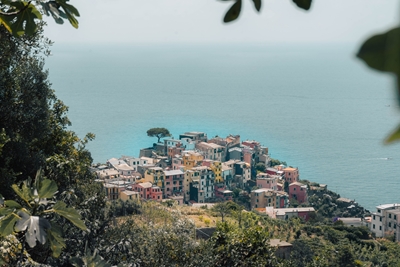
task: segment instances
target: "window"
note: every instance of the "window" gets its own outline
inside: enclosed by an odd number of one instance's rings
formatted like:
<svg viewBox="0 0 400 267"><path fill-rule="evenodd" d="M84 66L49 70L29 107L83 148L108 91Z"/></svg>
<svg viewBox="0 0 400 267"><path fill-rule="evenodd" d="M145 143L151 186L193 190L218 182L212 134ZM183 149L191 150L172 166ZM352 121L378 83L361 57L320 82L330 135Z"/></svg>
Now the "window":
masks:
<svg viewBox="0 0 400 267"><path fill-rule="evenodd" d="M396 223L394 223L393 226L394 229L396 229Z"/></svg>
<svg viewBox="0 0 400 267"><path fill-rule="evenodd" d="M373 220L375 220L375 215L373 215Z"/></svg>
<svg viewBox="0 0 400 267"><path fill-rule="evenodd" d="M382 217L380 217L380 221L382 221Z"/></svg>
<svg viewBox="0 0 400 267"><path fill-rule="evenodd" d="M391 222L389 222L388 226L391 227Z"/></svg>
<svg viewBox="0 0 400 267"><path fill-rule="evenodd" d="M394 215L394 219L397 220L397 215Z"/></svg>
<svg viewBox="0 0 400 267"><path fill-rule="evenodd" d="M373 224L373 229L375 229L375 224Z"/></svg>
<svg viewBox="0 0 400 267"><path fill-rule="evenodd" d="M391 218L392 213L391 215L389 212L389 218Z"/></svg>
<svg viewBox="0 0 400 267"><path fill-rule="evenodd" d="M378 209L377 212L380 213L381 211L382 210Z"/></svg>
<svg viewBox="0 0 400 267"><path fill-rule="evenodd" d="M379 230L382 230L382 226L379 226Z"/></svg>

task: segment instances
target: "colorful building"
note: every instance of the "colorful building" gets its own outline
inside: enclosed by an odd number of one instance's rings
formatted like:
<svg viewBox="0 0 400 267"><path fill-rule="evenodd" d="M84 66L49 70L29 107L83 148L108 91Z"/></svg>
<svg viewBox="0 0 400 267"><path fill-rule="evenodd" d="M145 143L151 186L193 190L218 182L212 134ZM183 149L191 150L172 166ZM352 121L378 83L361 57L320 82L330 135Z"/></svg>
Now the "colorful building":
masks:
<svg viewBox="0 0 400 267"><path fill-rule="evenodd" d="M295 199L299 204L306 203L308 200L308 192L307 185L305 185L299 182L296 182L289 184L289 198L290 200Z"/></svg>

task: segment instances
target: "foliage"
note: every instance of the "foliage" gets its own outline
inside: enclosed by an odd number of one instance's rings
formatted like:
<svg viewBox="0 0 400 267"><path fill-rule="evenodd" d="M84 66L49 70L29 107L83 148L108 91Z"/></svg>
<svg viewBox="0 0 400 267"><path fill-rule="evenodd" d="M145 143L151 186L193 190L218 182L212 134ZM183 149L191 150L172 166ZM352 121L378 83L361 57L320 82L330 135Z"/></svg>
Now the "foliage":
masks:
<svg viewBox="0 0 400 267"><path fill-rule="evenodd" d="M226 13L223 20L225 23L234 21L235 20L239 17L241 10L242 4L242 0L235 0L235 2L229 9ZM306 10L310 9L312 0L293 0L294 3L299 7ZM255 8L259 13L261 9L262 2L261 0L252 0ZM228 0L224 0L222 1L226 1Z"/></svg>
<svg viewBox="0 0 400 267"><path fill-rule="evenodd" d="M229 214L231 214L232 211L240 211L244 208L232 201L227 201L225 202L220 202L216 204L212 207L212 211L219 213L221 217L222 222L224 222L224 217Z"/></svg>
<svg viewBox="0 0 400 267"><path fill-rule="evenodd" d="M168 129L164 128L152 128L147 131L147 135L150 137L157 137L158 139L158 141L156 142L160 143L160 139L162 138L171 136L171 135Z"/></svg>
<svg viewBox="0 0 400 267"><path fill-rule="evenodd" d="M61 192L67 191L76 186L78 180L82 181L92 179L92 175L89 170L92 160L90 154L85 147L86 143L95 137L90 133L81 141L74 132L67 130L70 122L65 115L68 109L61 101L57 99L47 79L48 73L43 70L44 65L43 56L48 55L51 42L42 36L42 25L40 27L35 35L17 38L9 34L4 28L0 26L0 57L3 61L0 65L0 111L1 115L0 120L2 154L0 154L0 178L4 184L0 189L0 193L9 200L16 196L8 189L11 185L35 176L36 170L42 169L46 177L55 181Z"/></svg>
<svg viewBox="0 0 400 267"><path fill-rule="evenodd" d="M22 259L13 257L13 261L18 261L22 264L23 259L29 259L42 263L48 263L54 266L67 266L69 257L82 256L81 248L89 241L89 249L94 252L96 244L101 241L101 237L109 223L110 218L105 201L104 190L100 184L94 182L90 168L92 161L90 153L86 150L86 143L95 137L90 133L82 140L77 137L75 133L66 128L71 124L65 114L68 109L61 101L57 99L47 79L47 72L43 70L43 57L49 54L50 41L42 36L42 24L38 24L37 32L32 36L24 35L17 38L9 33L4 27L0 26L0 56L1 60L0 69L0 133L0 177L1 183L0 192L6 199L18 202L20 197L15 191L10 189L13 184L21 184L30 187L26 181L31 177L35 177L36 170L41 169L43 176L52 181L52 186L56 185L60 193L47 204L42 203L48 212L44 218L50 222L51 228L44 231L47 235L46 244L36 242L36 247L21 249L25 241L16 246L17 250L13 250L14 254L23 254ZM40 217L32 219L24 214L19 216L18 209L14 212L22 219L17 228L23 230L18 233L19 237L36 224L48 226ZM88 232L81 231L74 225L68 222L72 219L77 225L82 227L81 223L69 216L70 206L75 207L83 217L84 224L88 226ZM4 223L9 222L7 229L12 229L16 224L15 215L4 218ZM29 241L33 245L33 239L43 241L43 236L34 234ZM59 258L51 257L50 242L54 243L53 249L54 255L61 254ZM26 213L30 216L42 212L44 208L40 208L34 212ZM54 218L62 229L52 224ZM63 238L57 237L57 232L63 232ZM38 181L31 181L32 187ZM62 251L61 244L65 247Z"/></svg>
<svg viewBox="0 0 400 267"><path fill-rule="evenodd" d="M284 161L280 161L277 159L275 159L271 158L270 165L270 166L274 167L272 166L281 165L285 165L286 167L287 163Z"/></svg>
<svg viewBox="0 0 400 267"><path fill-rule="evenodd" d="M20 253L25 253L24 246L26 241L30 248L34 248L38 243L48 246L52 251L52 257L59 257L62 250L66 245L62 236L62 229L58 226L60 216L66 219L77 227L83 230L87 229L85 225L81 219L81 215L73 208L68 208L64 202L54 200L58 189L54 181L43 179L41 172L39 171L36 176L34 184L29 180L23 182L21 188L15 184L12 187L19 198L19 202L12 200L3 200L0 209L1 218L0 219L0 233L4 238L15 233L20 239L24 238L25 241L21 241L22 245L22 249Z"/></svg>
<svg viewBox="0 0 400 267"><path fill-rule="evenodd" d="M275 250L269 244L269 234L261 226L255 226L243 229L229 223L225 222L219 224L216 231L210 241L210 245L213 247L214 265L217 266L279 266L279 262L275 255Z"/></svg>
<svg viewBox="0 0 400 267"><path fill-rule="evenodd" d="M35 1L13 0L15 1L7 0L0 0L0 25L4 26L9 32L15 36L30 35L34 35L38 29L38 24L42 19L42 14L53 17L56 23L63 24L66 18L74 28L78 28L78 22L76 17L79 17L79 11L72 5L68 4L68 0L50 0L52 1L45 0Z"/></svg>
<svg viewBox="0 0 400 267"><path fill-rule="evenodd" d="M266 171L266 167L264 163L260 162L256 164L255 167L256 171L259 172L264 172Z"/></svg>

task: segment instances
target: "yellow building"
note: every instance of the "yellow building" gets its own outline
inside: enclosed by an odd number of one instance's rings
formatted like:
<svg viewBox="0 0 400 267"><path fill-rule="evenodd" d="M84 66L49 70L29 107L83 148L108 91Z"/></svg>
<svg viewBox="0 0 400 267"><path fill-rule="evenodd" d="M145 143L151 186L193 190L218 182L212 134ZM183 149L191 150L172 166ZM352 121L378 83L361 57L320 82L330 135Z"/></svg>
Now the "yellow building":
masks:
<svg viewBox="0 0 400 267"><path fill-rule="evenodd" d="M127 190L120 192L120 199L124 201L131 200L140 200L139 192Z"/></svg>
<svg viewBox="0 0 400 267"><path fill-rule="evenodd" d="M204 158L200 153L194 152L188 152L190 153L185 153L182 158L184 167L184 171L189 170L200 165Z"/></svg>
<svg viewBox="0 0 400 267"><path fill-rule="evenodd" d="M224 182L224 180L222 174L222 163L219 161L213 161L210 165L210 167L213 172L215 176L215 181L216 183L220 183Z"/></svg>
<svg viewBox="0 0 400 267"><path fill-rule="evenodd" d="M159 188L163 188L164 184L163 185L164 179L164 173L162 168L158 167L154 167L147 170L146 170L144 174L144 178L136 181L139 183L148 182L153 183L151 184L161 187Z"/></svg>

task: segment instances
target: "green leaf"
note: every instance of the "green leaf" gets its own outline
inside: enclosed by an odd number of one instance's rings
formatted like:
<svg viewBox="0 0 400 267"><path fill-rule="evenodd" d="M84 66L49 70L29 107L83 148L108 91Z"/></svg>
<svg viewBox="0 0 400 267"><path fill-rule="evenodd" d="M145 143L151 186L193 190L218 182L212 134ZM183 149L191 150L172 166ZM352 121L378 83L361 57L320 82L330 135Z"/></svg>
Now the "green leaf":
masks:
<svg viewBox="0 0 400 267"><path fill-rule="evenodd" d="M54 196L57 192L58 188L55 182L51 180L47 179L46 179L42 181L40 185L40 188L38 188L38 194L39 198L53 198Z"/></svg>
<svg viewBox="0 0 400 267"><path fill-rule="evenodd" d="M14 229L18 232L26 231L25 236L26 241L31 248L36 247L36 241L42 244L45 244L47 235L46 230L50 228L50 223L46 219L36 216L31 216L23 211L19 211L18 214L21 218L17 222Z"/></svg>
<svg viewBox="0 0 400 267"><path fill-rule="evenodd" d="M66 0L57 0L56 2L62 7L69 21L73 27L78 28L78 22L75 16L79 17L80 15L77 9L73 6L66 3L68 1Z"/></svg>
<svg viewBox="0 0 400 267"><path fill-rule="evenodd" d="M306 10L309 10L311 6L312 2L312 0L293 0L294 3L299 7Z"/></svg>
<svg viewBox="0 0 400 267"><path fill-rule="evenodd" d="M18 10L22 10L16 15L16 21L11 24L11 28L14 35L20 36L24 34L31 35L35 32L37 27L36 20L41 20L42 18L40 13L33 4L20 1L15 1L10 3L10 5Z"/></svg>
<svg viewBox="0 0 400 267"><path fill-rule="evenodd" d="M83 221L81 219L81 215L73 208L67 208L65 203L61 201L58 201L54 206L53 208L54 212L55 212L61 216L62 216L67 219L72 223L79 228L83 230L87 230L87 228Z"/></svg>
<svg viewBox="0 0 400 267"><path fill-rule="evenodd" d="M90 250L86 249L85 250L85 255L81 257L74 257L70 259L70 264L71 264L76 267L86 266L89 267L109 267L112 265L105 261L97 254L97 250L94 251L93 256L90 252Z"/></svg>
<svg viewBox="0 0 400 267"><path fill-rule="evenodd" d="M15 16L4 16L0 15L0 24L3 25L11 34L12 30L11 28L12 20L13 20Z"/></svg>
<svg viewBox="0 0 400 267"><path fill-rule="evenodd" d="M0 217L9 215L10 214L14 211L14 209L8 208L0 208Z"/></svg>
<svg viewBox="0 0 400 267"><path fill-rule="evenodd" d="M260 11L262 2L260 1L262 0L253 0L254 4L255 7L258 12Z"/></svg>
<svg viewBox="0 0 400 267"><path fill-rule="evenodd" d="M30 187L31 182L30 179L28 180L23 182L22 186L22 190L15 184L12 185L12 188L17 195L22 199L30 206L30 203L34 198L32 191L32 190Z"/></svg>
<svg viewBox="0 0 400 267"><path fill-rule="evenodd" d="M23 207L20 204L13 200L6 200L5 202L4 200L4 205L10 208L20 209Z"/></svg>
<svg viewBox="0 0 400 267"><path fill-rule="evenodd" d="M389 144L394 142L396 141L400 141L400 124L396 129L396 130L391 133L385 140L384 142L385 144Z"/></svg>
<svg viewBox="0 0 400 267"><path fill-rule="evenodd" d="M237 19L239 17L241 9L242 0L237 0L231 7L227 12L224 18L224 21L225 23L230 22Z"/></svg>
<svg viewBox="0 0 400 267"><path fill-rule="evenodd" d="M12 234L14 231L14 226L17 221L20 218L14 213L12 213L7 216L1 219L0 222L0 233L2 236L6 236Z"/></svg>
<svg viewBox="0 0 400 267"><path fill-rule="evenodd" d="M56 224L51 222L51 228L47 230L48 237L47 235L47 237L49 241L50 247L53 253L53 257L57 258L61 255L62 249L66 247L66 245L63 237L62 236L62 228Z"/></svg>
<svg viewBox="0 0 400 267"><path fill-rule="evenodd" d="M400 72L400 28L398 27L393 29L392 29L385 33L373 36L364 42L359 51L357 57L361 59L370 67L377 70L399 74Z"/></svg>

